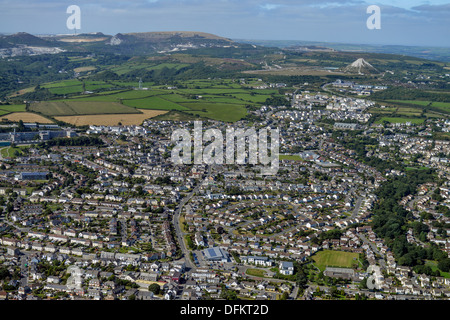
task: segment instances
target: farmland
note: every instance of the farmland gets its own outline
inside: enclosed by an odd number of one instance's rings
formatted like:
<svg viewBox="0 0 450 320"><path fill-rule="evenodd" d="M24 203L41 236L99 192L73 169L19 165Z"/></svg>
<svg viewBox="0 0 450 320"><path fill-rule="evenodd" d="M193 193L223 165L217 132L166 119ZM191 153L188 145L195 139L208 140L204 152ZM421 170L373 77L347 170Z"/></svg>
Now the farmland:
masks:
<svg viewBox="0 0 450 320"><path fill-rule="evenodd" d="M48 116L63 116L82 115L105 114L124 114L141 113L134 108L122 105L116 102L96 102L67 100L69 101L45 101L31 104L28 111L39 113Z"/></svg>
<svg viewBox="0 0 450 320"><path fill-rule="evenodd" d="M18 122L21 120L24 122L28 122L32 123L36 122L37 123L53 123L53 121L47 118L35 113L29 112L15 112L6 115L2 115L0 118L10 120L8 121Z"/></svg>
<svg viewBox="0 0 450 320"><path fill-rule="evenodd" d="M93 125L103 125L107 126L124 125L141 125L144 120L157 116L165 114L167 111L152 110L148 110L142 109L139 114L111 114L106 117L100 114L92 115L83 115L65 116L61 116L55 117L56 120L65 122L76 126Z"/></svg>
<svg viewBox="0 0 450 320"><path fill-rule="evenodd" d="M157 85L152 85L148 82L141 84L145 90L134 89L139 86L138 82L103 81L85 80L81 81L73 79L43 84L42 87L48 89L54 94L65 95L65 99L57 99L33 103L28 107L27 111L36 113L51 117L56 117L104 114L129 114L140 113L140 110L183 111L176 117L187 118L191 115L195 118L206 118L228 122L236 122L247 115L247 106L255 106L264 104L267 99L282 95L275 89L254 89L243 83L239 83L231 79L222 79L207 81L203 79L187 80L180 83L180 88ZM85 122L79 117L76 123ZM82 91L89 88L95 91ZM257 80L252 84L260 84Z"/></svg>

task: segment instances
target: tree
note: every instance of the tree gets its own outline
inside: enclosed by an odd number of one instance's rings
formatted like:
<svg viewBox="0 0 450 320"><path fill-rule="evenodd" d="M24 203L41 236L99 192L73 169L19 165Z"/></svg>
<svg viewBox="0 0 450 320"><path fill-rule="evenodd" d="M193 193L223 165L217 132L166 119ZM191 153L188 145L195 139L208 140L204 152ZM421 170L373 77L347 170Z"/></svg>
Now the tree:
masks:
<svg viewBox="0 0 450 320"><path fill-rule="evenodd" d="M148 289L151 293L152 292L156 295L160 293L160 289L161 290L159 285L155 283L154 283L150 285Z"/></svg>
<svg viewBox="0 0 450 320"><path fill-rule="evenodd" d="M438 268L443 271L445 272L449 272L450 270L450 258L444 258L438 262Z"/></svg>
<svg viewBox="0 0 450 320"><path fill-rule="evenodd" d="M289 296L288 292L285 291L285 293L284 291L280 298L280 300L287 300Z"/></svg>

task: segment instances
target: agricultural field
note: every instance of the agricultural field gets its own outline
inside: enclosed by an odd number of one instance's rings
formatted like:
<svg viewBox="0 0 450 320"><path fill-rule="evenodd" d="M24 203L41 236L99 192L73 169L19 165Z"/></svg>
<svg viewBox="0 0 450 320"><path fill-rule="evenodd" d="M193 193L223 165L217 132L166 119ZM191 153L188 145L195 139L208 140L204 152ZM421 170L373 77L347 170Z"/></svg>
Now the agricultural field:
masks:
<svg viewBox="0 0 450 320"><path fill-rule="evenodd" d="M49 119L35 113L29 112L14 112L6 115L2 115L0 119L4 119L15 122L19 122L21 120L26 123L53 123L53 121Z"/></svg>
<svg viewBox="0 0 450 320"><path fill-rule="evenodd" d="M114 102L95 102L87 101L65 100L55 100L53 101L45 101L34 103L29 106L29 111L38 113L49 116L64 116L83 115L106 114L127 114L140 113L137 109Z"/></svg>
<svg viewBox="0 0 450 320"><path fill-rule="evenodd" d="M185 112L202 117L221 121L228 122L235 122L241 119L246 115L247 111L245 106L236 104L216 103L201 102L197 103L183 103L182 105L189 108L191 110Z"/></svg>
<svg viewBox="0 0 450 320"><path fill-rule="evenodd" d="M15 112L22 112L26 111L26 107L25 104L22 104L18 105L0 105L0 111L5 111L10 113Z"/></svg>
<svg viewBox="0 0 450 320"><path fill-rule="evenodd" d="M168 111L154 110L150 110L140 109L140 114L111 114L107 116L99 114L93 115L85 115L63 116L59 116L55 117L56 120L65 122L76 126L93 125L103 125L107 126L126 125L141 125L144 120L152 118L164 114Z"/></svg>
<svg viewBox="0 0 450 320"><path fill-rule="evenodd" d="M253 92L257 90L228 87L232 82L221 81L214 84L219 87L200 88L202 83L206 86L207 82L196 80L183 83L183 86L192 85L196 88L188 89L167 89L160 87L152 87L147 90L131 90L127 89L120 91L102 91L92 94L85 94L77 96L73 96L69 99L45 101L30 105L28 110L50 116L65 116L124 113L136 113L138 109L175 111L182 111L195 117L200 117L229 122L234 122L241 119L247 114L246 106L261 104L273 94L277 94L277 90L261 90ZM74 85L74 80L64 82L64 86L58 86L57 83L48 84L52 90L62 90L68 92L82 86L80 84ZM105 83L96 83L92 82L86 82L86 87L98 85L107 89Z"/></svg>
<svg viewBox="0 0 450 320"><path fill-rule="evenodd" d="M352 268L357 267L359 263L358 259L359 257L358 253L349 252L341 251L328 250L324 250L318 252L312 256L316 266L323 272L327 266L332 267Z"/></svg>
<svg viewBox="0 0 450 320"><path fill-rule="evenodd" d="M138 78L136 81L111 81L93 80L87 78L57 81L43 84L40 86L47 89L52 93L64 97L64 99L50 100L32 103L26 111L33 112L46 116L53 117L74 116L104 114L126 114L139 113L138 109L169 111L173 114L165 116L179 118L206 118L228 122L236 122L247 115L247 106L256 106L264 104L267 99L281 95L277 89L253 89L249 85L261 85L262 81L256 79L239 80L218 78L214 79L201 79L181 80L172 85L156 85L149 81L141 83L145 90L134 89L139 86ZM154 70L162 70L185 67L186 63L173 63L169 61L144 61L136 60L109 69L120 74L120 71L127 72L131 69L143 67ZM0 115L7 114L6 110L0 109ZM80 117L76 122L80 124Z"/></svg>
<svg viewBox="0 0 450 320"><path fill-rule="evenodd" d="M163 98L165 96L153 96L148 98L139 99L123 100L123 104L132 107L143 109L166 110L189 110L189 109L181 105L171 101Z"/></svg>
<svg viewBox="0 0 450 320"><path fill-rule="evenodd" d="M415 106L419 106L424 108L428 110L430 109L439 112L450 114L450 102L425 101L423 100L388 100L388 102L401 104L406 105L404 104Z"/></svg>

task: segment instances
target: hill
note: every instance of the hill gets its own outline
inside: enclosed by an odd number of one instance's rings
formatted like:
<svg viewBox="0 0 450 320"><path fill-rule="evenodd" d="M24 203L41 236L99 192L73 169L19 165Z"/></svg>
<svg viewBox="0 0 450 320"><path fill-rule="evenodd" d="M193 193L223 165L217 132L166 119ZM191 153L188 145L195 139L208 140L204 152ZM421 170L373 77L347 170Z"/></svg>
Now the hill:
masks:
<svg viewBox="0 0 450 320"><path fill-rule="evenodd" d="M51 42L36 36L30 34L25 32L20 32L10 35L0 35L0 48L11 48L20 45L32 46L47 47L53 46Z"/></svg>
<svg viewBox="0 0 450 320"><path fill-rule="evenodd" d="M159 53L181 51L192 49L205 48L224 47L233 45L238 47L239 45L231 40L211 34L202 32L178 31L170 32L151 32L129 33L118 33L105 42L106 46L104 49L110 52L114 51L118 51L125 54L146 54L158 52Z"/></svg>

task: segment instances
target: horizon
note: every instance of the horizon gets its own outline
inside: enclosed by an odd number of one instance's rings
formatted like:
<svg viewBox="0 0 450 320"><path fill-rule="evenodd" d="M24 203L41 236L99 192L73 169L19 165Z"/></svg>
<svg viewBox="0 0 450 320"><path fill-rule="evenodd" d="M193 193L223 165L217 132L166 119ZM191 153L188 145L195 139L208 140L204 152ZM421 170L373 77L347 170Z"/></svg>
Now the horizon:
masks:
<svg viewBox="0 0 450 320"><path fill-rule="evenodd" d="M437 48L450 49L450 46L443 46L435 45L431 46L417 45L407 45L393 44L373 43L351 42L322 41L316 40L292 39L261 39L253 38L255 39L245 38L232 38L224 37L218 34L211 34L216 36L229 39L236 42L243 41L249 42L253 41L258 42L292 42L305 43L304 46L307 43L322 45L328 44L332 45L371 46L380 47L385 46L389 47L390 46L408 47ZM15 32L9 33L0 32L0 35L9 36L16 34L22 33L26 33L37 37L54 36L79 36L85 34L98 34L100 33L106 36L113 36L116 34L111 34L99 31L76 33L34 33L22 31ZM161 30L157 31L143 31L121 32L118 33L124 34L139 33L178 32L206 33L202 31L182 30ZM351 49L346 51L352 51Z"/></svg>
<svg viewBox="0 0 450 320"><path fill-rule="evenodd" d="M285 0L264 2L252 0L224 0L220 1L202 0L135 0L127 2L120 1L112 3L106 0L99 0L92 2L85 0L57 2L53 0L44 0L36 3L31 0L21 0L13 2L6 0L0 0L0 33L11 34L21 31L36 35L53 34L70 34L75 32L67 28L66 21L70 15L66 11L71 4L79 6L81 14L81 28L76 30L76 34L101 32L110 35L121 33L170 31L177 30L198 30L231 39L267 40L272 41L305 41L350 44L415 46L450 47L450 1L446 0L427 1L423 0L380 0L376 1L354 0L303 0L299 1ZM366 23L371 16L367 10L370 5L377 5L380 9L380 29L369 29Z"/></svg>

